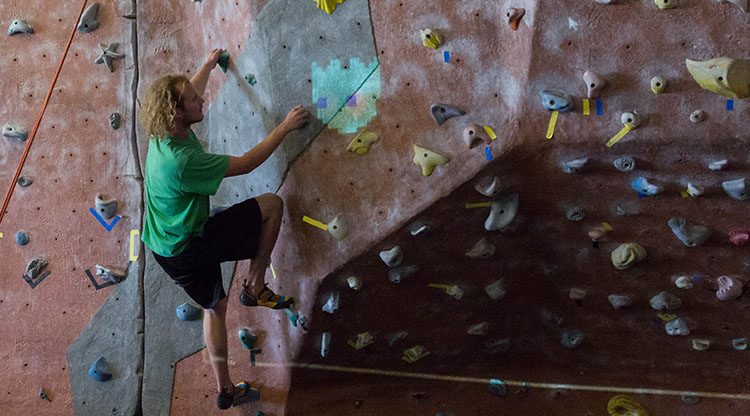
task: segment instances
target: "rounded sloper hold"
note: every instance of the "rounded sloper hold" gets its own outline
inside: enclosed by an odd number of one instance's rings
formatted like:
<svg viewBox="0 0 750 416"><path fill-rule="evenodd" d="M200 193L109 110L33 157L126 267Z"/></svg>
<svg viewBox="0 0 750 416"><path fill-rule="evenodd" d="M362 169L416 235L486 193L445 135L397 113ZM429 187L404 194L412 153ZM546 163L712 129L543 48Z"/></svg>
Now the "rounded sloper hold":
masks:
<svg viewBox="0 0 750 416"><path fill-rule="evenodd" d="M621 245L611 252L611 261L616 268L620 270L624 270L645 259L647 255L645 248L639 244L635 243L626 243Z"/></svg>
<svg viewBox="0 0 750 416"><path fill-rule="evenodd" d="M464 254L468 257L476 259L485 259L490 257L494 255L496 251L496 247L491 243L487 237L483 237L468 251Z"/></svg>
<svg viewBox="0 0 750 416"><path fill-rule="evenodd" d="M425 47L433 49L437 49L442 43L442 38L439 33L431 29L427 28L420 31L420 35L422 42Z"/></svg>
<svg viewBox="0 0 750 416"><path fill-rule="evenodd" d="M96 381L103 382L110 380L112 377L112 372L108 363L104 357L100 357L88 370L88 374L90 378Z"/></svg>
<svg viewBox="0 0 750 416"><path fill-rule="evenodd" d="M22 126L18 124L12 123L4 123L2 131L2 135L8 139L11 139L19 141L25 141L28 136L28 130Z"/></svg>
<svg viewBox="0 0 750 416"><path fill-rule="evenodd" d="M501 190L501 186L499 177L495 176L485 176L479 180L479 181L475 186L475 190L481 194L488 197L493 197L497 195Z"/></svg>
<svg viewBox="0 0 750 416"><path fill-rule="evenodd" d="M497 300L501 299L505 296L506 292L503 279L501 278L493 283L485 287L485 291L492 300Z"/></svg>
<svg viewBox="0 0 750 416"><path fill-rule="evenodd" d="M374 143L379 140L379 135L375 133L366 130L362 130L361 132L354 137L347 148L347 150L361 156L369 152L370 146Z"/></svg>
<svg viewBox="0 0 750 416"><path fill-rule="evenodd" d="M347 237L349 232L349 228L347 223L343 217L336 215L327 225L327 230L331 236L338 240L342 240Z"/></svg>
<svg viewBox="0 0 750 416"><path fill-rule="evenodd" d="M654 0L655 3L659 9L663 10L667 10L675 8L678 6L678 0Z"/></svg>
<svg viewBox="0 0 750 416"><path fill-rule="evenodd" d="M663 187L650 183L648 179L644 177L640 176L634 179L631 183L631 188L640 194L649 196L653 196L658 194L663 191Z"/></svg>
<svg viewBox="0 0 750 416"><path fill-rule="evenodd" d="M421 167L422 176L430 176L436 167L447 163L451 160L447 157L438 153L419 146L415 145L413 146L415 154L413 160L413 162Z"/></svg>
<svg viewBox="0 0 750 416"><path fill-rule="evenodd" d="M116 215L118 207L117 200L112 198L108 198L108 196L104 194L97 194L95 198L95 207L96 211L103 219L108 220L112 218Z"/></svg>
<svg viewBox="0 0 750 416"><path fill-rule="evenodd" d="M28 244L29 242L29 238L27 234L23 231L18 231L15 235L15 240L18 246L24 246Z"/></svg>
<svg viewBox="0 0 750 416"><path fill-rule="evenodd" d="M682 300L678 297L668 292L663 291L658 294L652 297L649 302L649 303L653 310L662 311L666 310L671 311L676 310L680 308L682 304Z"/></svg>
<svg viewBox="0 0 750 416"><path fill-rule="evenodd" d="M490 213L485 221L484 226L487 231L494 231L503 229L510 224L517 215L519 202L519 197L517 193L513 193L503 197L499 200L492 203L490 209Z"/></svg>
<svg viewBox="0 0 750 416"><path fill-rule="evenodd" d="M507 383L502 380L498 379L491 379L488 385L488 389L491 395L499 397L504 397L507 395L508 391Z"/></svg>
<svg viewBox="0 0 750 416"><path fill-rule="evenodd" d="M687 185L687 193L693 197L697 197L703 194L705 190L702 186L695 184L689 182Z"/></svg>
<svg viewBox="0 0 750 416"><path fill-rule="evenodd" d="M485 131L483 127L477 124L470 124L464 129L463 133L463 137L465 145L470 149L472 149L483 142L486 146L491 144L491 140L489 136Z"/></svg>
<svg viewBox="0 0 750 416"><path fill-rule="evenodd" d="M707 350L711 346L711 341L708 339L694 338L692 341L692 346L694 350L701 351ZM686 397L692 397L697 398L697 396L684 395L682 398L683 402L689 404L693 404L698 403L699 399L693 403L686 402Z"/></svg>
<svg viewBox="0 0 750 416"><path fill-rule="evenodd" d="M459 109L455 107L448 104L438 103L431 105L430 110L431 115L438 125L442 125L444 122L453 117L465 115L465 111Z"/></svg>
<svg viewBox="0 0 750 416"><path fill-rule="evenodd" d="M737 338L732 340L732 345L735 350L742 351L746 350L748 348L748 344L750 344L750 339L746 338Z"/></svg>
<svg viewBox="0 0 750 416"><path fill-rule="evenodd" d="M590 99L597 98L599 95L602 89L606 86L607 82L602 76L592 71L588 70L583 73L583 80L586 85L587 89L587 97Z"/></svg>
<svg viewBox="0 0 750 416"><path fill-rule="evenodd" d="M579 172L584 169L584 168L588 162L588 157L584 157L576 159L565 161L560 162L560 166L563 172L568 173L574 173Z"/></svg>
<svg viewBox="0 0 750 416"><path fill-rule="evenodd" d="M680 276L676 278L674 282L676 287L680 288L681 289L692 289L694 285L693 279L688 276Z"/></svg>
<svg viewBox="0 0 750 416"><path fill-rule="evenodd" d="M566 216L568 220L576 222L583 220L586 216L586 212L584 208L579 206L573 206L565 209Z"/></svg>
<svg viewBox="0 0 750 416"><path fill-rule="evenodd" d="M634 157L630 155L625 155L613 160L613 164L616 169L621 172L628 172L634 170L636 166L636 162Z"/></svg>
<svg viewBox="0 0 750 416"><path fill-rule="evenodd" d="M508 20L508 24L513 31L516 31L519 27L522 20L525 15L526 11L524 8L508 8L506 12L506 16Z"/></svg>
<svg viewBox="0 0 750 416"><path fill-rule="evenodd" d="M120 127L121 123L121 116L119 113L115 112L110 114L109 119L110 125L112 129L116 130Z"/></svg>
<svg viewBox="0 0 750 416"><path fill-rule="evenodd" d="M721 57L704 61L698 61L686 59L686 65L688 70L694 79L702 88L730 99L740 99L750 97L750 60L738 59L726 57Z"/></svg>
<svg viewBox="0 0 750 416"><path fill-rule="evenodd" d="M97 19L98 12L99 8L99 3L94 1L84 12L81 17L77 26L77 30L84 33L89 33L95 30L99 27L100 23Z"/></svg>
<svg viewBox="0 0 750 416"><path fill-rule="evenodd" d="M741 246L745 244L750 238L750 230L742 229L734 229L729 232L728 236L731 243L737 246Z"/></svg>
<svg viewBox="0 0 750 416"><path fill-rule="evenodd" d="M178 318L182 321L193 321L201 319L202 314L201 309L189 303L183 303L176 308L176 314Z"/></svg>
<svg viewBox="0 0 750 416"><path fill-rule="evenodd" d="M692 247L700 246L702 244L707 240L711 233L708 227L697 225L693 225L683 218L674 217L669 219L667 223L673 233L685 246Z"/></svg>
<svg viewBox="0 0 750 416"><path fill-rule="evenodd" d="M407 278L419 271L422 267L415 265L404 265L393 268L391 268L388 273L388 277L389 281L397 284L401 282L402 280Z"/></svg>
<svg viewBox="0 0 750 416"><path fill-rule="evenodd" d="M25 275L31 279L35 279L41 275L44 269L48 266L48 261L44 258L38 257L33 259L28 263L25 271Z"/></svg>
<svg viewBox="0 0 750 416"><path fill-rule="evenodd" d="M614 309L621 309L632 305L633 301L631 297L624 295L620 295L612 294L608 296L608 300Z"/></svg>
<svg viewBox="0 0 750 416"><path fill-rule="evenodd" d="M656 94L662 94L665 90L667 85L667 81L664 77L660 75L655 75L650 81L650 85L652 92Z"/></svg>
<svg viewBox="0 0 750 416"><path fill-rule="evenodd" d="M635 128L639 127L642 122L641 117L637 113L633 112L624 112L621 116L621 121L623 125L631 129L635 129Z"/></svg>
<svg viewBox="0 0 750 416"><path fill-rule="evenodd" d="M33 182L34 181L30 178L23 176L22 176L17 180L17 184L22 187L26 187L30 186Z"/></svg>
<svg viewBox="0 0 750 416"><path fill-rule="evenodd" d="M705 120L705 112L702 110L696 110L690 114L690 121L694 123L699 123Z"/></svg>
<svg viewBox="0 0 750 416"><path fill-rule="evenodd" d="M567 348L572 349L576 348L582 344L585 338L585 334L581 331L577 330L569 330L562 333L561 339L561 345Z"/></svg>
<svg viewBox="0 0 750 416"><path fill-rule="evenodd" d="M750 0L715 0L721 3L726 3L735 5L737 7L741 10L746 13L750 12Z"/></svg>
<svg viewBox="0 0 750 416"><path fill-rule="evenodd" d="M690 334L690 330L686 322L682 318L678 318L673 320L666 323L665 328L666 333L671 336L686 336Z"/></svg>
<svg viewBox="0 0 750 416"><path fill-rule="evenodd" d="M11 23L9 27L7 32L8 36L12 36L16 34L24 33L29 34L33 34L34 32L33 28L29 24L26 20L15 19Z"/></svg>
<svg viewBox="0 0 750 416"><path fill-rule="evenodd" d="M724 275L717 278L717 283L719 287L716 292L716 295L718 299L723 301L735 299L741 296L743 288L743 281L733 276L728 276Z"/></svg>
<svg viewBox="0 0 750 416"><path fill-rule="evenodd" d="M728 159L721 159L723 160L719 160L711 162L708 165L709 170L716 171L722 170L726 168L729 164Z"/></svg>
<svg viewBox="0 0 750 416"><path fill-rule="evenodd" d="M379 254L380 259L389 267L396 267L400 265L403 259L403 254L402 250L400 246L396 245L390 249L381 251Z"/></svg>
<svg viewBox="0 0 750 416"><path fill-rule="evenodd" d="M551 111L556 111L565 112L573 110L573 101L571 95L555 90L540 90L540 95L544 108Z"/></svg>
<svg viewBox="0 0 750 416"><path fill-rule="evenodd" d="M750 197L746 191L746 182L745 178L742 178L734 180L726 181L722 182L722 188L728 195L734 199L742 201L749 199Z"/></svg>
<svg viewBox="0 0 750 416"><path fill-rule="evenodd" d="M255 344L257 343L258 339L257 335L253 334L248 328L244 327L238 330L238 337L241 343L245 349L251 350L255 349Z"/></svg>
<svg viewBox="0 0 750 416"><path fill-rule="evenodd" d="M467 328L467 334L474 335L485 335L487 331L489 328L489 323L485 321L471 326Z"/></svg>

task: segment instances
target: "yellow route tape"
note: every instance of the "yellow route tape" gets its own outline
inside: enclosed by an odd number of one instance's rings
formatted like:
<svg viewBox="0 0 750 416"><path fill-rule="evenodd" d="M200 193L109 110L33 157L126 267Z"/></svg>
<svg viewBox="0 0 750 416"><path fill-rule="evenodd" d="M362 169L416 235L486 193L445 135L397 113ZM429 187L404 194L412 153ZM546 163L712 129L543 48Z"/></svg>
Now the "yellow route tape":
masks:
<svg viewBox="0 0 750 416"><path fill-rule="evenodd" d="M552 113L548 127L546 135L547 140L548 139L552 139L554 135L556 125L558 117L559 111L556 110L552 112Z"/></svg>
<svg viewBox="0 0 750 416"><path fill-rule="evenodd" d="M690 194L688 190L682 190L680 193L683 198L686 198L690 196Z"/></svg>
<svg viewBox="0 0 750 416"><path fill-rule="evenodd" d="M486 133L487 133L491 140L493 140L493 141L497 139L497 137L492 127L485 125L483 127Z"/></svg>
<svg viewBox="0 0 750 416"><path fill-rule="evenodd" d="M427 285L429 286L427 287L434 288L442 289L446 290L450 288L451 286L452 285L443 284L439 284L431 283Z"/></svg>
<svg viewBox="0 0 750 416"><path fill-rule="evenodd" d="M138 254L137 256L135 249L134 251L135 241L135 237L140 235L140 231L135 229L130 231L129 250L129 261L134 262L138 260Z"/></svg>
<svg viewBox="0 0 750 416"><path fill-rule="evenodd" d="M609 140L606 144L607 147L611 147L618 142L634 128L631 127L626 125L613 137Z"/></svg>
<svg viewBox="0 0 750 416"><path fill-rule="evenodd" d="M327 225L323 223L306 216L303 216L303 222L307 223L313 226L321 229L325 231L329 230Z"/></svg>
<svg viewBox="0 0 750 416"><path fill-rule="evenodd" d="M590 103L589 99L583 99L583 115L588 116L590 115Z"/></svg>
<svg viewBox="0 0 750 416"><path fill-rule="evenodd" d="M475 203L466 203L465 208L469 209L476 208L490 207L492 204L492 202L479 202Z"/></svg>

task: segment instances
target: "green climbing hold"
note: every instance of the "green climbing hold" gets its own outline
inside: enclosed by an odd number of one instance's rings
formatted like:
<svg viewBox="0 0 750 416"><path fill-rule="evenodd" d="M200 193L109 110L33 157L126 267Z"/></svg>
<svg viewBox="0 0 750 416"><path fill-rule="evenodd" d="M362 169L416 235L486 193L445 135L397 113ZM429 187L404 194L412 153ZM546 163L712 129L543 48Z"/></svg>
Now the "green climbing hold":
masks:
<svg viewBox="0 0 750 416"><path fill-rule="evenodd" d="M223 51L220 56L218 62L218 64L224 73L226 73L228 68L230 56L229 52L225 51Z"/></svg>

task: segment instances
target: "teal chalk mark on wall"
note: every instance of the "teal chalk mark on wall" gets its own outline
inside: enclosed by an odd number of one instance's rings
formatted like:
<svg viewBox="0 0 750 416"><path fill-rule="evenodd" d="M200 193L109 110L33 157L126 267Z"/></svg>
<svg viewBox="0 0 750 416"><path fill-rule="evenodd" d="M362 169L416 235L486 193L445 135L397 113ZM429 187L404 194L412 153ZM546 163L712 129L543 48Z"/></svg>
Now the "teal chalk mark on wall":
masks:
<svg viewBox="0 0 750 416"><path fill-rule="evenodd" d="M311 70L312 74L312 100L317 108L317 118L330 128L338 129L341 133L350 134L355 133L361 128L367 125L377 114L376 102L380 95L381 86L379 64L378 59L372 59L370 63L366 65L357 58L351 58L346 68L339 59L333 60L324 68L313 62Z"/></svg>

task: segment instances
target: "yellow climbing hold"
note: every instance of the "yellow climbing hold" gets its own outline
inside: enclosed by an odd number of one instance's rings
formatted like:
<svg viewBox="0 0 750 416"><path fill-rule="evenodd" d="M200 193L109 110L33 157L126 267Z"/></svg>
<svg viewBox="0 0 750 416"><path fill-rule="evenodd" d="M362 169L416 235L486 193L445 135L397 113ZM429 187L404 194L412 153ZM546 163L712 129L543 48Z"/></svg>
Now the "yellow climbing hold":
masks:
<svg viewBox="0 0 750 416"><path fill-rule="evenodd" d="M423 176L430 176L437 166L445 164L451 159L438 153L416 145L413 145L415 154L413 160L414 164L420 165Z"/></svg>
<svg viewBox="0 0 750 416"><path fill-rule="evenodd" d="M625 395L617 395L610 399L607 404L607 410L610 416L621 416L625 415L630 416L648 416L647 411L637 402L633 399Z"/></svg>
<svg viewBox="0 0 750 416"><path fill-rule="evenodd" d="M688 70L695 80L702 88L731 99L740 99L750 97L750 60L735 59L727 57L721 57L719 58L703 61L686 60L686 65Z"/></svg>
<svg viewBox="0 0 750 416"><path fill-rule="evenodd" d="M424 46L432 49L436 49L442 44L442 40L440 35L436 32L430 29L420 30L420 35L422 42Z"/></svg>
<svg viewBox="0 0 750 416"><path fill-rule="evenodd" d="M657 7L661 10L667 10L671 9L676 8L678 4L678 0L654 0Z"/></svg>
<svg viewBox="0 0 750 416"><path fill-rule="evenodd" d="M645 259L647 255L645 248L639 244L635 243L627 243L621 245L611 252L611 260L613 264L617 269L622 270L629 268L636 263Z"/></svg>
<svg viewBox="0 0 750 416"><path fill-rule="evenodd" d="M317 3L317 7L324 11L328 14L332 14L336 10L336 6L343 3L346 0L313 0Z"/></svg>
<svg viewBox="0 0 750 416"><path fill-rule="evenodd" d="M351 142L347 148L348 151L361 155L368 153L371 144L377 141L379 138L378 134L364 130L356 135Z"/></svg>

